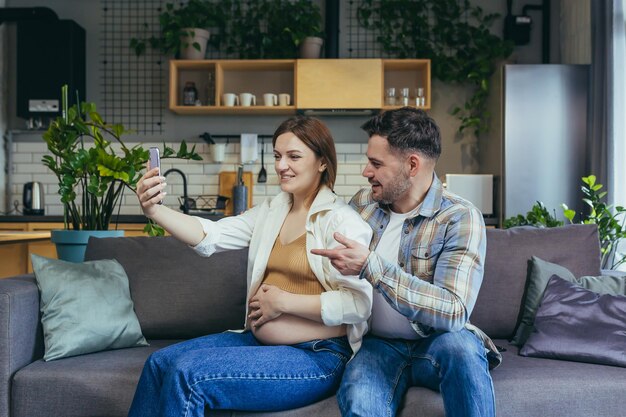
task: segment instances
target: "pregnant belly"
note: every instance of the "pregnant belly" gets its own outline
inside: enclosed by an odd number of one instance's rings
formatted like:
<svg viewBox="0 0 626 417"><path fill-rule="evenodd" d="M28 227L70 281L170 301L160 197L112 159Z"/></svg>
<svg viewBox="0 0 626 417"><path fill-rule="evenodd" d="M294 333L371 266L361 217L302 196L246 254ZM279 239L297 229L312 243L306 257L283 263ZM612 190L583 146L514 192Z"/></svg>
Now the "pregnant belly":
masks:
<svg viewBox="0 0 626 417"><path fill-rule="evenodd" d="M344 325L330 327L318 322L287 314L282 315L258 328L252 328L252 332L259 341L265 344L272 345L290 345L316 339L325 339L342 336L346 335L346 326Z"/></svg>

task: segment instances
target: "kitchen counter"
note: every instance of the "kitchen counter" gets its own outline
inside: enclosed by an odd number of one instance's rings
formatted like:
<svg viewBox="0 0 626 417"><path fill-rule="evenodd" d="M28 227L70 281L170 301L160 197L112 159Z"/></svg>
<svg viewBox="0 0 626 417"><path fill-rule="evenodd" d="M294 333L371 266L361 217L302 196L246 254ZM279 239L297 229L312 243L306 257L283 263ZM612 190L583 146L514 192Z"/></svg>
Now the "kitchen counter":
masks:
<svg viewBox="0 0 626 417"><path fill-rule="evenodd" d="M45 241L50 239L50 232L29 232L18 231L14 232L0 232L0 244L11 244L29 242L41 241Z"/></svg>

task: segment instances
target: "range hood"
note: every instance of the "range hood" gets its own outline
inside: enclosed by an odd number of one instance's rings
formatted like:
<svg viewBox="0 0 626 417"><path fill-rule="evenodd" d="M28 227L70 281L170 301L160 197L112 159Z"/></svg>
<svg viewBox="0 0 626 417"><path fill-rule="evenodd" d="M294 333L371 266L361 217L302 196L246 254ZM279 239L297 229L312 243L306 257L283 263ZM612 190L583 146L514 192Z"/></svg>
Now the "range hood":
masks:
<svg viewBox="0 0 626 417"><path fill-rule="evenodd" d="M381 110L377 109L299 109L297 113L307 116L335 116L358 117L367 117L372 116L376 114Z"/></svg>
<svg viewBox="0 0 626 417"><path fill-rule="evenodd" d="M302 114L322 116L370 116L374 114L382 107L383 75L382 61L378 59L298 59L296 66L296 87L298 112Z"/></svg>

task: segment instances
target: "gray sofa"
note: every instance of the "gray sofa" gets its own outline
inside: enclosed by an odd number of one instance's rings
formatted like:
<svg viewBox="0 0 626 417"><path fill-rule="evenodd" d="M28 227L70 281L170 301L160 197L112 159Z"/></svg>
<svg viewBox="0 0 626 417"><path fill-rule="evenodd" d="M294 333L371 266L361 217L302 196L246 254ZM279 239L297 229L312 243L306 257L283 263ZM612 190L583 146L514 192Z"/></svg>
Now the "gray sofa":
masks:
<svg viewBox="0 0 626 417"><path fill-rule="evenodd" d="M87 252L87 260L116 258L124 267L129 277L132 297L143 332L151 346L101 352L47 362L42 361L43 346L39 312L39 294L32 275L0 280L0 416L18 417L65 416L126 416L144 361L151 352L182 339L241 327L244 316L246 251L217 254L210 258L201 258L188 248L171 238L140 238L91 239ZM496 394L498 415L506 417L528 416L615 417L624 415L626 408L626 368L518 356L518 349L507 342L514 333L525 288L528 261L533 254L568 268L576 275L600 275L598 234L595 226L576 225L553 229L516 228L507 230L489 229L484 282L471 321L495 339L496 344L505 348L503 364L492 372ZM399 416L444 416L441 394L424 388L410 388ZM206 415L227 416L339 416L336 399L332 397L300 409L274 413L213 412Z"/></svg>

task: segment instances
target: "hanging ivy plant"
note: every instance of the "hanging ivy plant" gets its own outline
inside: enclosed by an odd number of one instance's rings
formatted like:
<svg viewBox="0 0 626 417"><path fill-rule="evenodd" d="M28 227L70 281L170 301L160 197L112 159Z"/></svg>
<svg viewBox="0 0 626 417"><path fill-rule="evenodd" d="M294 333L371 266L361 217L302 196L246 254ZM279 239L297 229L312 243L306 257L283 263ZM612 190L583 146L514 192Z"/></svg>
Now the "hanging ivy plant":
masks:
<svg viewBox="0 0 626 417"><path fill-rule="evenodd" d="M512 52L513 44L491 33L489 29L495 20L499 18L499 14L484 14L482 8L471 5L469 0L362 0L357 9L357 18L360 26L377 33L376 39L389 57L431 59L431 69L434 78L450 83L468 84L474 87L473 95L461 106L456 106L451 112L462 121L458 130L462 133L467 129L472 130L476 136L487 131L489 115L486 109L486 103L489 92L489 80L495 69L496 60L507 58Z"/></svg>

